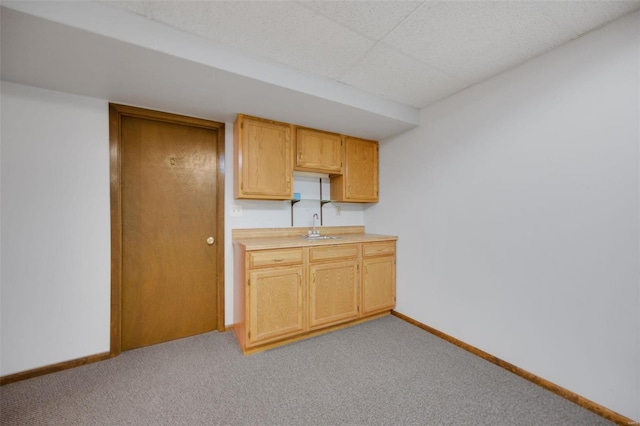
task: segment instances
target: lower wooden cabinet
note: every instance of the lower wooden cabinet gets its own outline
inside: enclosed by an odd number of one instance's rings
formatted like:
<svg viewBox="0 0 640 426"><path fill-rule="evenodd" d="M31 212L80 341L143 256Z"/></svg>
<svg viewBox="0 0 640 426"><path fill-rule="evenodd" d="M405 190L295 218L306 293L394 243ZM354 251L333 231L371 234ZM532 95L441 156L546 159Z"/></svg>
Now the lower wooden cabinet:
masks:
<svg viewBox="0 0 640 426"><path fill-rule="evenodd" d="M362 310L363 314L369 314L394 308L396 303L395 290L396 263L395 252L395 241L391 242L387 242L373 243L365 245L362 263L363 267L363 296L362 301L363 305Z"/></svg>
<svg viewBox="0 0 640 426"><path fill-rule="evenodd" d="M395 307L395 240L382 242L324 245L307 247L260 250L246 250L242 245L234 245L235 281L234 329L243 352L250 353L317 334L387 312Z"/></svg>
<svg viewBox="0 0 640 426"><path fill-rule="evenodd" d="M357 319L359 315L360 276L359 271L359 245L354 244L350 245L310 248L310 269L309 326L313 329Z"/></svg>
<svg viewBox="0 0 640 426"><path fill-rule="evenodd" d="M303 313L304 313L303 266L284 268L275 268L251 272L248 287L247 309L248 329L248 343L263 343L293 335L298 334L304 330Z"/></svg>
<svg viewBox="0 0 640 426"><path fill-rule="evenodd" d="M379 258L363 259L364 278L363 279L363 313L366 314L392 309L395 305L395 259L391 257L383 257Z"/></svg>

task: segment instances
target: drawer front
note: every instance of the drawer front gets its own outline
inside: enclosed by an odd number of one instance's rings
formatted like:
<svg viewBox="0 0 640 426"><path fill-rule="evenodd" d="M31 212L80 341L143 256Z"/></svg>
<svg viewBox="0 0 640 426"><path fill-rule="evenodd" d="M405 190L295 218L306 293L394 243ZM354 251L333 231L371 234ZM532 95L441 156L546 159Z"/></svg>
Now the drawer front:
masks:
<svg viewBox="0 0 640 426"><path fill-rule="evenodd" d="M318 247L314 247L310 249L310 262L317 262L336 259L347 259L356 258L358 255L358 246L354 244L348 244L346 245L338 245Z"/></svg>
<svg viewBox="0 0 640 426"><path fill-rule="evenodd" d="M370 256L391 255L395 254L395 241L390 241L386 242L382 242L370 243L363 244L363 256L367 257Z"/></svg>
<svg viewBox="0 0 640 426"><path fill-rule="evenodd" d="M249 266L251 269L265 267L282 266L300 264L303 262L303 254L302 249L293 249L289 250L270 250L251 252L249 254Z"/></svg>

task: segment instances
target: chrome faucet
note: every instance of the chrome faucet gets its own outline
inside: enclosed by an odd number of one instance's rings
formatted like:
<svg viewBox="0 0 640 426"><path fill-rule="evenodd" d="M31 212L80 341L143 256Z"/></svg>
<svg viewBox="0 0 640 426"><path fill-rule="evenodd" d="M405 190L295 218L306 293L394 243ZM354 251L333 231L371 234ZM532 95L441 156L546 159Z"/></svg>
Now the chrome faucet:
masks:
<svg viewBox="0 0 640 426"><path fill-rule="evenodd" d="M312 231L308 234L311 236L318 236L321 234L317 231L316 226L316 219L320 218L319 217L317 213L313 215L313 222Z"/></svg>

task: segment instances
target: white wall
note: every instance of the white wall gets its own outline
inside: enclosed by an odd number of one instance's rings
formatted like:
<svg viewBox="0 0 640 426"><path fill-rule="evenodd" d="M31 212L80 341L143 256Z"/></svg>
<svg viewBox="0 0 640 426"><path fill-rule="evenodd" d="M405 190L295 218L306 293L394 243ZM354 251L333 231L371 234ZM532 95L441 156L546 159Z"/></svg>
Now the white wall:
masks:
<svg viewBox="0 0 640 426"><path fill-rule="evenodd" d="M1 88L1 266L0 375L6 375L42 366L109 351L110 289L108 104L103 101L26 87L3 82Z"/></svg>
<svg viewBox="0 0 640 426"><path fill-rule="evenodd" d="M631 418L640 420L640 322L639 227L640 13L636 13L488 81L464 91L421 111L422 126L381 144L381 203L365 210L365 223L371 232L398 233L397 310L409 316Z"/></svg>

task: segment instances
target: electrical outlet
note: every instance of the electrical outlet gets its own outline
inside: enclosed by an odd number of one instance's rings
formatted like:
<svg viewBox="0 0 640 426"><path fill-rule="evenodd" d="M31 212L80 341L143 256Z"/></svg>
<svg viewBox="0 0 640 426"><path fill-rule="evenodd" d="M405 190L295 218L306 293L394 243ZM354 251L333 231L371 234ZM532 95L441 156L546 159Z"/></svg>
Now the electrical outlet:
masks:
<svg viewBox="0 0 640 426"><path fill-rule="evenodd" d="M233 217L242 217L243 215L243 210L242 206L238 205L234 205L231 207L230 216Z"/></svg>
<svg viewBox="0 0 640 426"><path fill-rule="evenodd" d="M343 207L339 205L335 205L335 212L336 216L340 216L341 214L342 208Z"/></svg>

